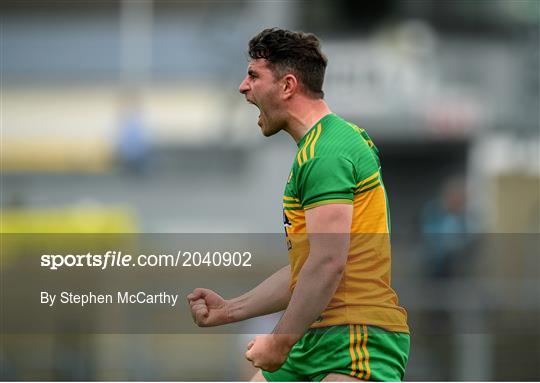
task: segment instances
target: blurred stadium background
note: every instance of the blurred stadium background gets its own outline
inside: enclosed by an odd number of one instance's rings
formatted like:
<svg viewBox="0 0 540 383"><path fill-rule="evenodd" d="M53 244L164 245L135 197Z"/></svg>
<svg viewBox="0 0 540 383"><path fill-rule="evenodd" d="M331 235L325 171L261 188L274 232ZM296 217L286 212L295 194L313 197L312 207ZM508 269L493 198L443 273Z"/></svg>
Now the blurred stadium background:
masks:
<svg viewBox="0 0 540 383"><path fill-rule="evenodd" d="M208 232L281 233L281 195L296 147L286 134L264 140L256 124L257 111L236 92L247 66L246 48L248 39L265 27L276 26L313 32L320 36L329 61L324 90L333 111L367 129L382 153L383 170L391 205L394 242L393 275L402 302L410 312L413 337L407 380L540 380L540 270L538 236L540 230L539 41L540 4L537 0L375 1L19 1L1 2L1 233L91 232L152 233ZM241 355L248 338L236 335L19 335L3 335L0 360L4 379L41 380L242 380L252 373ZM479 329L488 321L494 330L471 333L459 331L462 305ZM498 298L490 301L474 297L479 285L495 290ZM488 236L512 236L505 246L491 246ZM454 233L491 233L458 237Z"/></svg>

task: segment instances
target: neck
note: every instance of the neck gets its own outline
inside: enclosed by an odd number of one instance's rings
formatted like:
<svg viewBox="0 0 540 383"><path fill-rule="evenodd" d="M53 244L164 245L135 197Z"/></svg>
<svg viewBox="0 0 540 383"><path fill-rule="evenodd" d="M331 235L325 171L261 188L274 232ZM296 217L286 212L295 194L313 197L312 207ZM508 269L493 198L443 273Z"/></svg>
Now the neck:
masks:
<svg viewBox="0 0 540 383"><path fill-rule="evenodd" d="M288 126L284 130L291 135L292 138L298 143L311 128L318 121L325 116L331 113L331 110L323 99L319 99L315 100L311 99L303 99L298 102L297 105L292 105L289 112Z"/></svg>

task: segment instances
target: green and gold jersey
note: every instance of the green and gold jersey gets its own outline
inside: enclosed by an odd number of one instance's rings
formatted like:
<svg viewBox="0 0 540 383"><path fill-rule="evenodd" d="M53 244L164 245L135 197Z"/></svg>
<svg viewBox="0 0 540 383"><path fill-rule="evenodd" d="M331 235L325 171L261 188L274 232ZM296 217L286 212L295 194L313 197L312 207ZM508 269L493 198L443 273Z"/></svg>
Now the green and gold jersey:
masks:
<svg viewBox="0 0 540 383"><path fill-rule="evenodd" d="M325 204L345 203L353 205L353 213L349 254L343 277L330 303L313 327L349 324L364 324L378 326L395 332L408 332L407 313L398 303L397 296L390 284L391 251L389 238L390 228L390 218L387 199L382 179L378 151L366 131L330 113L316 123L298 143L298 151L295 157L283 197L284 221L292 273L290 287L292 292L296 284L301 269L309 254L309 244L306 233L305 210Z"/></svg>

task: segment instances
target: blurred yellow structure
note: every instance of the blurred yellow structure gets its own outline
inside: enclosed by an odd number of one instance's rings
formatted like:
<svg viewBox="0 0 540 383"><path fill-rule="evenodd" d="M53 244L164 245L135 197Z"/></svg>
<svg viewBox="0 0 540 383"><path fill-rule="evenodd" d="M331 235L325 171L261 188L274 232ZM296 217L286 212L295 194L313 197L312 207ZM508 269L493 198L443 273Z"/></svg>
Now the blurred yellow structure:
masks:
<svg viewBox="0 0 540 383"><path fill-rule="evenodd" d="M128 207L69 207L55 208L44 208L2 209L0 232L4 234L11 233L133 233L137 232L137 227L135 215Z"/></svg>

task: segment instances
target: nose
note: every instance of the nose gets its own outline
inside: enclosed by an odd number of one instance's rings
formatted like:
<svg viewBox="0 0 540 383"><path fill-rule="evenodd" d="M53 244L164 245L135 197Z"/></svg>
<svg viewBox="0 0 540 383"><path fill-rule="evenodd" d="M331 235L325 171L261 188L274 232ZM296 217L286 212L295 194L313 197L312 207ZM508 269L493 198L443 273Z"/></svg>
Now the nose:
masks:
<svg viewBox="0 0 540 383"><path fill-rule="evenodd" d="M239 91L240 93L245 94L249 89L248 81L249 79L247 75L241 83L239 87Z"/></svg>

